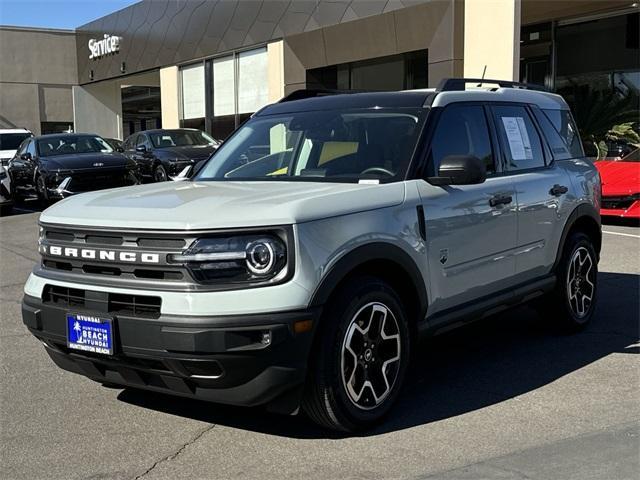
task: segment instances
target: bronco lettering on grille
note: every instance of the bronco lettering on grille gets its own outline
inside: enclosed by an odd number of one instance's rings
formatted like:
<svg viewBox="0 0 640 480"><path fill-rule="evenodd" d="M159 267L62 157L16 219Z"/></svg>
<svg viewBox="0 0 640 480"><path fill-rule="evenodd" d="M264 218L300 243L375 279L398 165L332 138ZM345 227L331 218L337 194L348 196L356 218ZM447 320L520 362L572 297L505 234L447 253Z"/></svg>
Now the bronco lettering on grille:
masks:
<svg viewBox="0 0 640 480"><path fill-rule="evenodd" d="M71 258L79 258L83 259L132 263L160 263L160 256L156 253L141 253L125 251L104 250L55 246L45 247L45 252L53 256L57 256Z"/></svg>

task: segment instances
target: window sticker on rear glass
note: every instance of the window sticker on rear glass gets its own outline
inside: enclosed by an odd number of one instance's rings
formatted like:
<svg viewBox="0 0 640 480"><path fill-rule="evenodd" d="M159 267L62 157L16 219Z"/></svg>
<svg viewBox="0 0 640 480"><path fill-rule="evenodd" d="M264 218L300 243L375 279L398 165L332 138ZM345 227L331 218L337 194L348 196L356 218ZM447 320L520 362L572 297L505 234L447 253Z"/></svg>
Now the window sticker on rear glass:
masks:
<svg viewBox="0 0 640 480"><path fill-rule="evenodd" d="M522 160L529 160L533 159L533 153L525 122L523 117L501 117L509 145L511 156L513 161Z"/></svg>

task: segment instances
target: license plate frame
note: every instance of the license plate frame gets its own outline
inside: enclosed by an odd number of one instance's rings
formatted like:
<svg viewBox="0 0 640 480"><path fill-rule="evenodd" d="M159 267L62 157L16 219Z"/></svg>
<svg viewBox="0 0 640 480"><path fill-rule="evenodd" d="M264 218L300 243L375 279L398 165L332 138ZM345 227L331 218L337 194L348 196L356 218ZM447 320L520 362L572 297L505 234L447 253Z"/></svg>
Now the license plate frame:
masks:
<svg viewBox="0 0 640 480"><path fill-rule="evenodd" d="M114 355L115 349L115 318L110 316L106 316L73 312L66 313L66 334L67 346L69 349L108 356Z"/></svg>

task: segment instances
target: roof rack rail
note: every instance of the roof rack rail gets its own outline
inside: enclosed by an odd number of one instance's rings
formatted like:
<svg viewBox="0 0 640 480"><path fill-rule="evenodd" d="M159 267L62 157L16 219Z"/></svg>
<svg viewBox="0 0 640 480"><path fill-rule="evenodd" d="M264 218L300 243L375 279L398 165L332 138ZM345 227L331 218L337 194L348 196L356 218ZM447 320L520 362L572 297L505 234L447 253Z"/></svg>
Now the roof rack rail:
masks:
<svg viewBox="0 0 640 480"><path fill-rule="evenodd" d="M358 93L358 91L350 90L317 89L301 89L293 92L287 95L277 102L281 103L298 100L333 95Z"/></svg>
<svg viewBox="0 0 640 480"><path fill-rule="evenodd" d="M441 81L436 89L437 92L454 91L462 91L466 90L466 84L471 83L477 83L479 87L482 84L495 84L502 88L512 88L533 90L540 91L548 91L544 86L518 82L502 80L474 78L446 78Z"/></svg>

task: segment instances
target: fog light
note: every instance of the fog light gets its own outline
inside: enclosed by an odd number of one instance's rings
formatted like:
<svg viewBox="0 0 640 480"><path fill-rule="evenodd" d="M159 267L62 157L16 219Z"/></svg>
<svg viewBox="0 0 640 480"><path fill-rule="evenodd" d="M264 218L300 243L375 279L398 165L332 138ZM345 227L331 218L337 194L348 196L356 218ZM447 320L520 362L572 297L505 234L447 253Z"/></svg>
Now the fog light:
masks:
<svg viewBox="0 0 640 480"><path fill-rule="evenodd" d="M261 342L262 345L266 346L270 345L271 341L271 333L268 331L266 331L262 333Z"/></svg>

